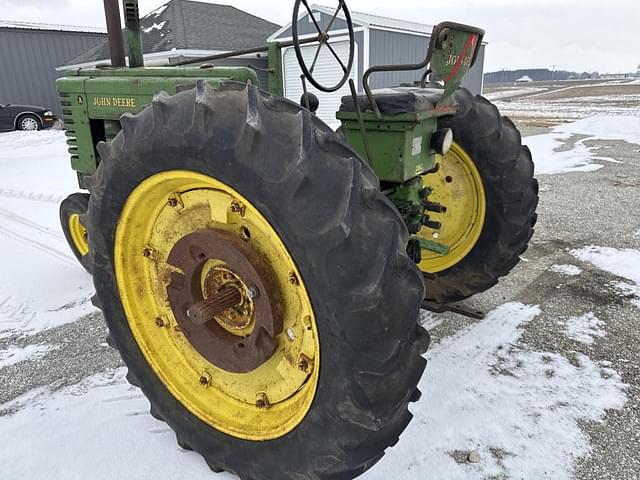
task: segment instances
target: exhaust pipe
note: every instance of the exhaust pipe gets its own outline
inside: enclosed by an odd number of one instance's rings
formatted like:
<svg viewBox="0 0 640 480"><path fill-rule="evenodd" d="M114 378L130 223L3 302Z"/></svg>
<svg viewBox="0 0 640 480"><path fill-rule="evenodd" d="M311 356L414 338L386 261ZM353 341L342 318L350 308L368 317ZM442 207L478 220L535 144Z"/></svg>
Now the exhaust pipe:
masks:
<svg viewBox="0 0 640 480"><path fill-rule="evenodd" d="M121 20L118 0L104 0L104 7L106 23L108 35L108 42L112 67L123 67L126 65L125 60L125 53L121 25Z"/></svg>

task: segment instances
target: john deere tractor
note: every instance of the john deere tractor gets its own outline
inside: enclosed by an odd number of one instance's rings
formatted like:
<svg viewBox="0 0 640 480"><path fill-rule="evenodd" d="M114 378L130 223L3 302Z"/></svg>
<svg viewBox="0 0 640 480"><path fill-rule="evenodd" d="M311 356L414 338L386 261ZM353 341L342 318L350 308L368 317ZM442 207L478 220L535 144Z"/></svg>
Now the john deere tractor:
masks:
<svg viewBox="0 0 640 480"><path fill-rule="evenodd" d="M61 205L61 221L70 244L83 266L92 274L96 292L93 303L102 310L109 329L109 342L119 351L128 369L128 380L149 398L152 415L174 429L179 446L200 453L214 472L228 471L245 480L351 479L370 469L397 440L412 418L407 405L417 401L430 336L418 323L420 308L465 310L450 305L493 286L516 265L534 231L538 193L531 156L514 124L482 97L474 97L459 85L475 61L485 32L477 28L448 22L435 26L423 62L412 65L376 66L364 73L362 94L353 82L336 115L342 126L336 132L314 114L318 99L308 90L298 104L283 98L281 48L294 46L303 74L301 81L323 91L337 91L349 80L354 56L354 31L347 4L339 0L333 18L318 22L306 0L296 0L293 13L293 40L228 54L267 52L269 84L261 84L254 69L211 65L226 55L189 60L199 66L144 67L137 0L124 0L125 43L117 0L105 0L112 66L76 70L57 82L72 165L84 193L71 194ZM312 43L332 53L343 76L327 87L313 75L317 61L304 57L300 46ZM401 70L421 71L422 85L373 92L368 83L372 74ZM336 17L346 22L351 49L345 60L336 54L329 31ZM319 32L311 38L299 35L296 22L306 12ZM128 68L125 64L124 42L128 47Z"/></svg>

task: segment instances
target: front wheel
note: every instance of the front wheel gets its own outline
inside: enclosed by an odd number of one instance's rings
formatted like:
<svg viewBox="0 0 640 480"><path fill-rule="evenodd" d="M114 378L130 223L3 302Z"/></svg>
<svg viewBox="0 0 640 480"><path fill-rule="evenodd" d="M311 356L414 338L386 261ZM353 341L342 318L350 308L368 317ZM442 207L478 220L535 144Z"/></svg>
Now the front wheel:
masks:
<svg viewBox="0 0 640 480"><path fill-rule="evenodd" d="M441 223L441 229L423 228L418 236L446 247L447 253L423 250L420 266L425 278L427 300L442 304L456 302L491 288L515 267L533 235L538 201L538 184L534 176L534 167L529 149L521 144L521 136L511 120L500 115L496 107L481 96L473 97L467 90L461 89L454 94L459 110L454 116L440 118L438 128L452 128L455 141L449 153L438 159L438 170L423 177L424 186L432 190L429 200L444 207L440 213L430 213L431 219Z"/></svg>
<svg viewBox="0 0 640 480"><path fill-rule="evenodd" d="M92 265L89 247L87 230L84 217L88 209L90 194L82 193L75 193L70 195L61 203L59 212L62 230L67 241L74 255L85 270L90 274L92 273Z"/></svg>
<svg viewBox="0 0 640 480"><path fill-rule="evenodd" d="M404 250L409 235L393 205L381 194L375 174L323 122L300 106L283 99L274 98L250 85L226 84L216 89L200 81L196 89L172 96L160 95L141 114L122 116L122 130L111 144L99 144L101 159L89 206L90 246L98 269L93 273L96 292L114 344L129 369L128 379L149 398L152 414L174 428L179 444L202 454L213 471L230 471L244 480L352 479L371 467L394 444L412 417L407 405L421 396L416 388L426 364L422 355L428 343L428 334L416 323L424 292L422 276Z"/></svg>
<svg viewBox="0 0 640 480"><path fill-rule="evenodd" d="M17 126L19 130L28 131L39 131L42 127L41 123L38 117L34 115L30 114L25 114L20 117L17 122Z"/></svg>

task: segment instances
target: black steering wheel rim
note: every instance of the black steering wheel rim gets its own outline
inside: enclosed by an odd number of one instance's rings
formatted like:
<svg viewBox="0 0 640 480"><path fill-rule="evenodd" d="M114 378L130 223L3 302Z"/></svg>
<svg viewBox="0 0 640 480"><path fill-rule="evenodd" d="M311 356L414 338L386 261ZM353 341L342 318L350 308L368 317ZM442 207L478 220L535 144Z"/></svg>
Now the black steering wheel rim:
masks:
<svg viewBox="0 0 640 480"><path fill-rule="evenodd" d="M326 30L322 31L309 6L307 0L296 0L293 11L292 28L292 40L297 59L301 69L305 77L314 87L323 92L329 93L337 91L349 80L355 57L355 36L351 16L345 1L339 0L339 4L335 13ZM310 71L305 61L302 53L298 29L299 14L301 4L304 5L312 19L315 27L318 32L317 39L319 43L314 62ZM318 58L320 51L325 45L336 59L341 67L344 73L339 82L335 86L328 87L319 83L313 76L313 69ZM330 44L330 37L329 32L333 23L340 11L344 14L349 36L349 59L347 65L345 65Z"/></svg>

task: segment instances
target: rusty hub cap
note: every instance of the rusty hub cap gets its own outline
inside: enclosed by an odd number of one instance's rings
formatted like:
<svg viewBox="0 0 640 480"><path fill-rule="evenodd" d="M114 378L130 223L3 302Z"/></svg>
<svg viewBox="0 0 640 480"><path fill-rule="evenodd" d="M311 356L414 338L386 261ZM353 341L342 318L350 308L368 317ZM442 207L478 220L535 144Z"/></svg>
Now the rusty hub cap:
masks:
<svg viewBox="0 0 640 480"><path fill-rule="evenodd" d="M169 254L168 263L184 273L173 272L167 291L170 304L178 324L193 347L211 363L229 372L246 373L255 369L267 361L275 352L277 345L276 336L282 333L282 314L279 310L278 292L273 286L273 275L268 265L236 236L222 230L210 229L189 234L178 241Z"/></svg>

